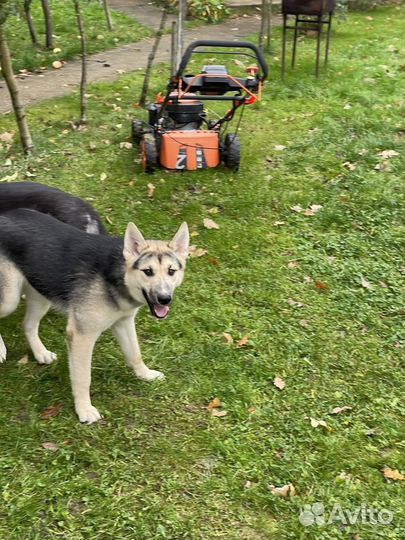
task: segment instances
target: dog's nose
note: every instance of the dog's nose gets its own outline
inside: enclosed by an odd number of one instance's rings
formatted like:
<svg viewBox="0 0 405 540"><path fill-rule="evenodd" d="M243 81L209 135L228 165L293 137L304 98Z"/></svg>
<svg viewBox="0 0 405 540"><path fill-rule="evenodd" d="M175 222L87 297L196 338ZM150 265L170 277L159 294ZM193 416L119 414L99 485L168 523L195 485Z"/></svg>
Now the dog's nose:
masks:
<svg viewBox="0 0 405 540"><path fill-rule="evenodd" d="M158 295L157 297L158 303L162 305L167 305L171 303L172 297L169 295Z"/></svg>

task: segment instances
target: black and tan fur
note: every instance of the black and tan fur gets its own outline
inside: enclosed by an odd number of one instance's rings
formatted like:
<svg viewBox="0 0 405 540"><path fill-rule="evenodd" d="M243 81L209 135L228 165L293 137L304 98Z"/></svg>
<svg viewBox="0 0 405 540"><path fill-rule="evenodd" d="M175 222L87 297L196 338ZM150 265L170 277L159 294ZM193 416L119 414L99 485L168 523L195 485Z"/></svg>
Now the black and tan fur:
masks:
<svg viewBox="0 0 405 540"><path fill-rule="evenodd" d="M141 307L147 304L154 317L166 318L176 287L182 283L187 258L189 237L187 226L184 222L170 242L145 240L134 224L129 223L123 240L115 237L85 233L50 216L28 209L18 209L0 214L0 317L6 317L17 308L22 294L26 295L26 312L23 323L24 333L38 363L49 364L57 357L44 346L38 334L39 324L51 305L65 313L68 320L67 326L69 367L76 412L81 422L92 423L100 419L100 414L90 401L91 360L94 345L101 333L111 328L130 366L139 378L150 380L163 378L163 373L147 368L142 359L135 329L134 318ZM0 363L6 359L6 348L0 336Z"/></svg>

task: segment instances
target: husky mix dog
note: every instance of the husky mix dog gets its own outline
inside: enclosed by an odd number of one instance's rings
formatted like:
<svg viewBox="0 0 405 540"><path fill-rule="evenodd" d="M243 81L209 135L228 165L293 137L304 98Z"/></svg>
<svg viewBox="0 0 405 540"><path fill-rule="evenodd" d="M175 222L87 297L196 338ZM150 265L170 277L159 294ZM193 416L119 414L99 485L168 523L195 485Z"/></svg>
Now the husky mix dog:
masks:
<svg viewBox="0 0 405 540"><path fill-rule="evenodd" d="M79 198L52 187L31 182L0 183L0 213L14 209L21 208L29 208L50 215L63 222L90 233L107 235L107 232L101 222L100 218L91 205Z"/></svg>
<svg viewBox="0 0 405 540"><path fill-rule="evenodd" d="M80 421L91 424L102 417L90 401L91 364L93 348L101 333L111 328L130 366L138 377L145 380L163 379L163 373L148 368L143 362L137 338L134 319L139 309L146 304L155 318L164 319L168 314L175 290L182 282L188 253L189 235L187 224L182 224L170 242L145 239L133 223L128 223L124 239L84 232L49 215L31 209L19 208L0 214L0 317L6 317L18 307L22 293L26 298L26 311L23 323L24 332L36 360L42 364L49 364L57 357L43 345L38 333L39 324L51 305L67 314L67 337L70 375L76 412ZM6 348L0 335L0 363L6 359Z"/></svg>

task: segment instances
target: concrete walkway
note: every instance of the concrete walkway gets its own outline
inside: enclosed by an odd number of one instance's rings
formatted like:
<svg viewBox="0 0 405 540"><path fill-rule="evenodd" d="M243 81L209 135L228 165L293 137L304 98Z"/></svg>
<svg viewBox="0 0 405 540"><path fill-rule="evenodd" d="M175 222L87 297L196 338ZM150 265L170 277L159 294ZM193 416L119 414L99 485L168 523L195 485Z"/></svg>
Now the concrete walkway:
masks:
<svg viewBox="0 0 405 540"><path fill-rule="evenodd" d="M153 43L153 38L148 38L141 41L90 56L88 64L88 82L111 81L116 79L123 73L145 68L148 56ZM75 60L66 63L64 67L58 70L51 70L39 75L31 75L24 79L18 81L21 97L24 105L28 107L44 100L68 95L79 85L81 69L79 60ZM256 15L247 17L233 18L221 24L204 26L184 31L184 46L197 39L215 39L240 40L251 34L258 33L260 26L260 17ZM154 26L159 23L160 15L160 9L142 0L110 0L111 5L124 11L124 4L126 4L138 21ZM157 55L156 62L166 62L170 60L170 35L164 35L161 40ZM0 113L5 113L11 110L11 103L5 83L0 83Z"/></svg>

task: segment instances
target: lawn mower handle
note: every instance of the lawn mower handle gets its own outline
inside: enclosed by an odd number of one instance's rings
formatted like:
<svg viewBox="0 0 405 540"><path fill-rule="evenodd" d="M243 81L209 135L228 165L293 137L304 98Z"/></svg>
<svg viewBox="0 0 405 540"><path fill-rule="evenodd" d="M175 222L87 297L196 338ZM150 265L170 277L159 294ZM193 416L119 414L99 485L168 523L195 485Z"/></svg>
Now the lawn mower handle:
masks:
<svg viewBox="0 0 405 540"><path fill-rule="evenodd" d="M205 46L209 46L231 48L247 48L252 50L255 54L263 74L260 80L262 81L266 79L268 74L268 66L259 48L255 45L251 43L238 41L239 42L228 41L206 40L198 40L191 43L187 48L182 58L175 76L176 78L180 78L187 65L194 50L198 47Z"/></svg>

